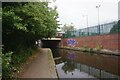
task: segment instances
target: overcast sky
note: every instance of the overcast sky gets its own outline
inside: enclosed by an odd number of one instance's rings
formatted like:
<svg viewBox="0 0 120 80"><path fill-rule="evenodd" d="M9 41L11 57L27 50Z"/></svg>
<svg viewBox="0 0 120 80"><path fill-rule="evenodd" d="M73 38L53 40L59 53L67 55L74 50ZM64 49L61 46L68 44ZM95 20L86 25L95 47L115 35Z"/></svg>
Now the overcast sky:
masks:
<svg viewBox="0 0 120 80"><path fill-rule="evenodd" d="M72 24L76 27L74 28L83 28L87 27L86 24L87 26L86 21L86 17L83 17L83 15L88 15L88 24L89 26L93 26L98 24L98 9L96 7L97 5L101 5L99 9L100 24L109 22L113 21L117 21L118 19L118 3L120 0L56 0L55 5L57 6L57 10L59 14L59 20L62 25L61 26L65 24L69 24L74 23Z"/></svg>

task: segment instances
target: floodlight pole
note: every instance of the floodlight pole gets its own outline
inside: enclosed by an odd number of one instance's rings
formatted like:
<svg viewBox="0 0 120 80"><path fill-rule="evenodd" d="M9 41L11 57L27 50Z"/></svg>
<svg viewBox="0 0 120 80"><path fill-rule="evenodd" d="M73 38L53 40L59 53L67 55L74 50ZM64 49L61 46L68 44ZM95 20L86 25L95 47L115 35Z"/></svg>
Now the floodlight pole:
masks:
<svg viewBox="0 0 120 80"><path fill-rule="evenodd" d="M88 36L89 36L89 32L88 23L88 15L83 15L83 17L86 17L86 21L87 27Z"/></svg>
<svg viewBox="0 0 120 80"><path fill-rule="evenodd" d="M99 11L100 5L96 6L96 7L98 10L98 32L100 36L100 24L99 15Z"/></svg>

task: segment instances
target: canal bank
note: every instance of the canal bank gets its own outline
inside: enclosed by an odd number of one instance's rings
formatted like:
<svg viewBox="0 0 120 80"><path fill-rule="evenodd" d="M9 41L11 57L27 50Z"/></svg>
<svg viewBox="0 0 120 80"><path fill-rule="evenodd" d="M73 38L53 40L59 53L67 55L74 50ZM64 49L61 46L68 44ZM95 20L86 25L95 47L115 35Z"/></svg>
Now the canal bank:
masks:
<svg viewBox="0 0 120 80"><path fill-rule="evenodd" d="M88 53L80 52L80 51L75 51L75 50L57 49L57 50L53 51L53 54L58 54L59 55L54 58L56 63L57 71L58 72L58 75L60 80L61 78L114 78L114 79L118 79L120 77L119 70L120 69L118 62L119 62L119 56L113 56L113 55L103 55L103 54L87 54ZM59 51L59 54L57 53L57 50Z"/></svg>
<svg viewBox="0 0 120 80"><path fill-rule="evenodd" d="M55 64L52 54L51 50L48 48L42 48L40 52L34 55L36 57L34 59L29 62L29 63L25 65L24 70L19 74L19 78L59 78L57 76Z"/></svg>
<svg viewBox="0 0 120 80"><path fill-rule="evenodd" d="M94 55L86 54L83 52L71 50L68 50L56 48L49 50L51 49L46 48L42 48L39 53L35 54L33 59L27 64L23 71L20 75L19 78L52 78L56 79L69 78L113 78L117 79L119 77L119 73L118 58L117 56L108 56L93 54ZM53 57L54 55L54 59ZM55 63L54 61L55 59Z"/></svg>
<svg viewBox="0 0 120 80"><path fill-rule="evenodd" d="M95 48L84 48L80 47L82 48L76 47L71 47L65 46L63 47L59 47L62 49L72 50L84 52L90 53L94 54L92 53L99 54L112 55L116 56L120 56L120 51L113 51L106 49L102 49L98 50Z"/></svg>

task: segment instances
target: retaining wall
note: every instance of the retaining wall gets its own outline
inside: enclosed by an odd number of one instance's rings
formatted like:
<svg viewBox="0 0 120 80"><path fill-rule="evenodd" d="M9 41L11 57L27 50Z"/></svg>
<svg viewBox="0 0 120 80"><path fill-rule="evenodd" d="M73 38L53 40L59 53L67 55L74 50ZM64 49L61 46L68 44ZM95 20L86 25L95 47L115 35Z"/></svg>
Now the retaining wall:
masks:
<svg viewBox="0 0 120 80"><path fill-rule="evenodd" d="M120 39L119 38L120 34L108 34L104 35L94 36L89 36L77 38L63 38L61 42L61 45L64 46L68 46L68 43L67 43L69 39L75 40L76 42L75 47L82 47L86 45L87 46L91 48L96 48L98 44L99 46L100 44L103 48L104 49L115 50L113 51L118 50L120 50Z"/></svg>

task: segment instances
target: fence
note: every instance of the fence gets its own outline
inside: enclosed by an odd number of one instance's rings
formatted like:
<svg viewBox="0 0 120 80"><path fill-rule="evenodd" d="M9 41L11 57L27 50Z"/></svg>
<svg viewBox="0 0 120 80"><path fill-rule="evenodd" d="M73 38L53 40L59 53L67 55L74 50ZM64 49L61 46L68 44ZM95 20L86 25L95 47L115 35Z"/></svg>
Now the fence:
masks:
<svg viewBox="0 0 120 80"><path fill-rule="evenodd" d="M93 36L107 34L114 33L118 33L117 21L114 21L114 22L103 24L91 27L86 28L73 31L69 31L65 33L63 37L65 38L78 37L89 36Z"/></svg>

